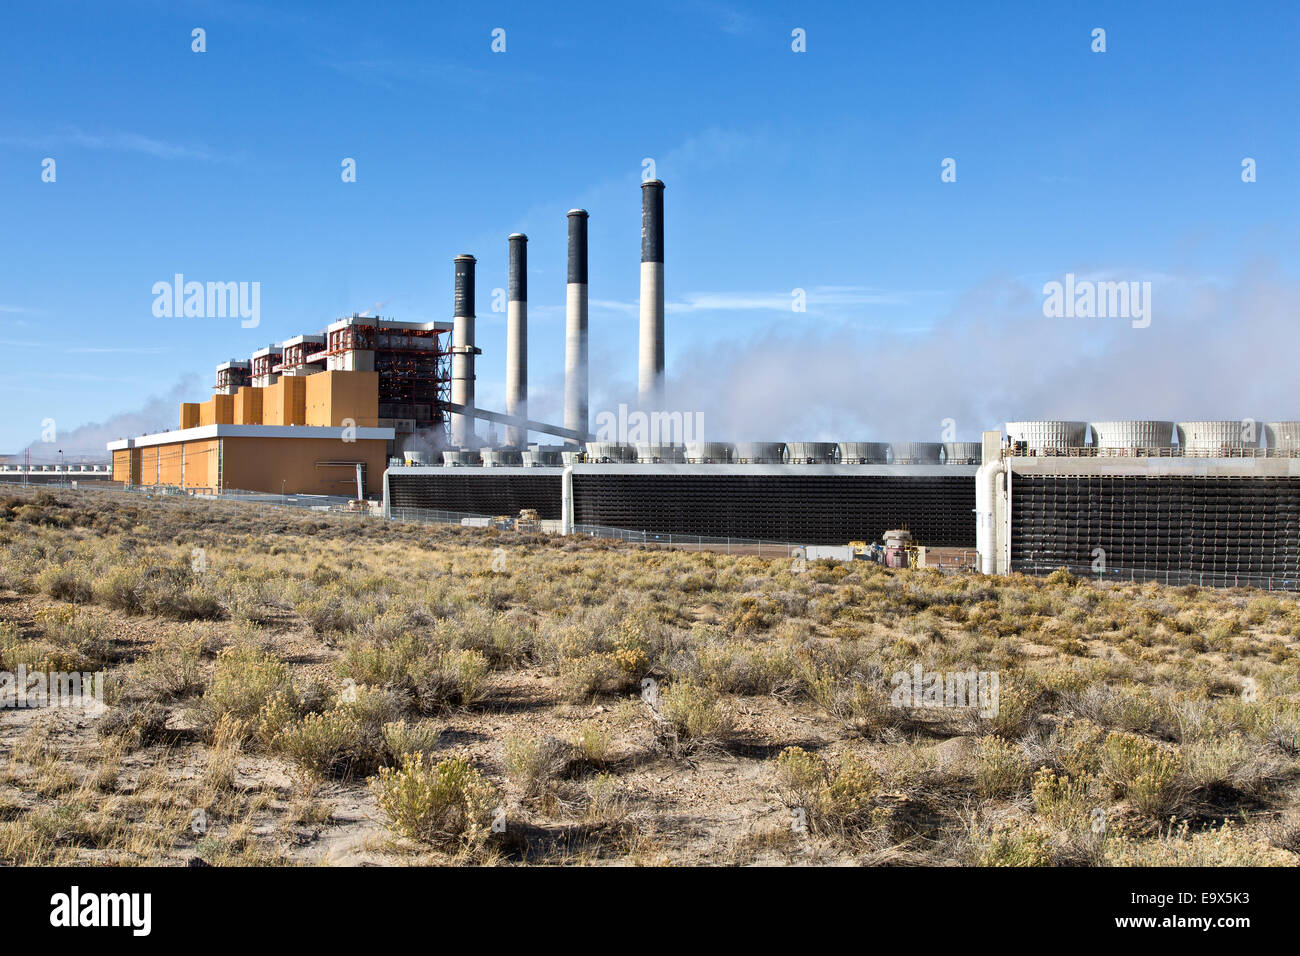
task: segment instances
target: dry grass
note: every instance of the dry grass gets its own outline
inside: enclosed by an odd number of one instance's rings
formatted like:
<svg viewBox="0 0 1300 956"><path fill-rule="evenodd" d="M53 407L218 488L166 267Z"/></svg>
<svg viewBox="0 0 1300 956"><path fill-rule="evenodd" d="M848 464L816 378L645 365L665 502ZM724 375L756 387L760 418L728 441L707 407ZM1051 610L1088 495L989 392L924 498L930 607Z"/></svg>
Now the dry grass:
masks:
<svg viewBox="0 0 1300 956"><path fill-rule="evenodd" d="M0 863L56 864L533 863L955 863L985 865L1296 865L1300 860L1300 605L1295 595L1090 583L1063 574L995 579L815 562L800 574L788 562L456 528L422 528L221 503L41 492L0 500L0 669L107 671L107 711L90 714L59 708L0 710ZM898 706L895 675L917 666L928 676L983 671L999 678L996 714L946 703ZM494 548L508 549L507 573L493 572Z"/></svg>

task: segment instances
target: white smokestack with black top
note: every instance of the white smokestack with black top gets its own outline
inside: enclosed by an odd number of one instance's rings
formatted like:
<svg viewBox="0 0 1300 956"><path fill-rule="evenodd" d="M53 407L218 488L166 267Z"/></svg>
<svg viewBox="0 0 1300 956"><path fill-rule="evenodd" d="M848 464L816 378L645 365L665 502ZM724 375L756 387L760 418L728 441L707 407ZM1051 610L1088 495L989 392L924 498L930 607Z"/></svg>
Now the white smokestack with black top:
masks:
<svg viewBox="0 0 1300 956"><path fill-rule="evenodd" d="M566 294L565 376L564 427L577 432L586 438L589 432L588 381L588 213L580 208L568 212L568 269Z"/></svg>
<svg viewBox="0 0 1300 956"><path fill-rule="evenodd" d="M642 237L638 381L639 404L645 409L661 408L664 400L664 260L663 197L664 183L658 180L642 182Z"/></svg>

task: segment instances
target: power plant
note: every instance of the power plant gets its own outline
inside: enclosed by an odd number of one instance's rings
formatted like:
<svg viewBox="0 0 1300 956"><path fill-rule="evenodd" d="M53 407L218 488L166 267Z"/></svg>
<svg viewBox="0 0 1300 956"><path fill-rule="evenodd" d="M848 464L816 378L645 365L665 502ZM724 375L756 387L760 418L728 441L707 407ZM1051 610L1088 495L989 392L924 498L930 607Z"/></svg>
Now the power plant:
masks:
<svg viewBox="0 0 1300 956"><path fill-rule="evenodd" d="M588 526L640 532L647 540L672 537L744 539L893 555L915 548L958 551L983 573L1074 571L1103 578L1217 585L1300 586L1300 422L1204 421L1013 421L975 441L717 441L693 432L689 416L665 411L664 182L643 181L636 411L620 407L617 434L593 433L589 402L588 211L568 211L562 425L530 419L528 391L528 236L509 235L504 412L480 408L476 400L475 256L455 256L451 322L416 323L358 314L218 365L213 397L180 407L180 429L111 442L113 480L132 485L167 485L198 493L227 489L382 498L387 516L523 514L568 532ZM554 444L529 444L530 433L552 436ZM637 414L648 429L623 428ZM486 441L475 430L480 420L490 425ZM864 545L888 537L896 547Z"/></svg>

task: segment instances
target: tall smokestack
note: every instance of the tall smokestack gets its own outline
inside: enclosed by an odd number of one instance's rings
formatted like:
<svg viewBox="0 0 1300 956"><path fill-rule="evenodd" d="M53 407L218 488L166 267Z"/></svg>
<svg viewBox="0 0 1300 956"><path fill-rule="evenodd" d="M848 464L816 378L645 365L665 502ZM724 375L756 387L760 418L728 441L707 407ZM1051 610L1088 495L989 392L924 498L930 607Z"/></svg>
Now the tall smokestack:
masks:
<svg viewBox="0 0 1300 956"><path fill-rule="evenodd" d="M506 355L506 414L527 420L527 236L517 232L508 237L509 257ZM527 439L527 427L510 425L505 430L505 442L507 446L523 449Z"/></svg>
<svg viewBox="0 0 1300 956"><path fill-rule="evenodd" d="M452 363L452 402L466 407L466 413L453 413L451 417L452 433L451 441L455 448L471 447L474 443L475 371L475 355L481 352L475 346L475 258L467 253L454 257L455 272Z"/></svg>
<svg viewBox="0 0 1300 956"><path fill-rule="evenodd" d="M564 427L577 432L585 438L589 433L588 382L588 212L581 209L574 209L568 212L568 270L566 295L565 378Z"/></svg>
<svg viewBox="0 0 1300 956"><path fill-rule="evenodd" d="M640 299L640 325L638 379L638 393L640 406L647 409L660 407L663 401L664 369L664 332L663 181L652 180L642 183L642 243Z"/></svg>

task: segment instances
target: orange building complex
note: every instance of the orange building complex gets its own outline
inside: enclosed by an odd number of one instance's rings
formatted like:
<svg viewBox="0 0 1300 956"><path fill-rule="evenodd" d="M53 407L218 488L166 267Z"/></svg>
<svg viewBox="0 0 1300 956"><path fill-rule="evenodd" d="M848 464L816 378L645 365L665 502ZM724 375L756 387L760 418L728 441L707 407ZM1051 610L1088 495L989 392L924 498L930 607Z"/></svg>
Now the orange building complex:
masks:
<svg viewBox="0 0 1300 956"><path fill-rule="evenodd" d="M215 394L205 402L180 404L179 430L144 435L111 442L113 480L134 486L172 486L201 493L227 490L357 496L360 484L366 495L382 495L383 475L389 456L412 444L422 447L441 445L445 438L449 351L442 339L452 331L450 322L420 323L354 316L332 323L323 335L303 335L254 352L250 361L229 361L217 366Z"/></svg>

